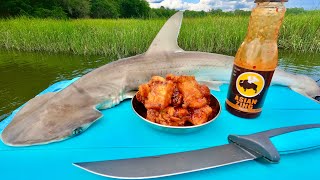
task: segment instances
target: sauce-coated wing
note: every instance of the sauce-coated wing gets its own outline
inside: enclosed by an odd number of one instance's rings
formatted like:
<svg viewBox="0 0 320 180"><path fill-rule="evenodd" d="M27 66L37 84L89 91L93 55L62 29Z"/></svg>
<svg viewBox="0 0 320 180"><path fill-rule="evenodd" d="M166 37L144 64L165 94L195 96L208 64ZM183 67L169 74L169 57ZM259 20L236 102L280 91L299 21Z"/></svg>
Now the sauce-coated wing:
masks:
<svg viewBox="0 0 320 180"><path fill-rule="evenodd" d="M207 100L202 93L200 85L196 82L195 77L191 76L180 76L178 80L178 88L181 93L182 93L183 97L183 102L182 107L185 108L200 108L208 104Z"/></svg>
<svg viewBox="0 0 320 180"><path fill-rule="evenodd" d="M173 93L174 87L174 85L172 81L167 81L163 78L158 76L154 76L149 83L151 87L151 91L150 91L146 100L145 101L145 107L148 109L156 109L158 110L163 109L169 106L171 102L171 98Z"/></svg>

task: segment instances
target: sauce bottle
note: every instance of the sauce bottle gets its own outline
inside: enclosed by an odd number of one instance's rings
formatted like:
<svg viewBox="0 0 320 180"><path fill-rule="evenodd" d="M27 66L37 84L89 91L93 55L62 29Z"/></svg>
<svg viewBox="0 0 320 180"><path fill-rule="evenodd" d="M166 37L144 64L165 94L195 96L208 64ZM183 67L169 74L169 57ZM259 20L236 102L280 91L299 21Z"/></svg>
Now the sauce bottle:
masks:
<svg viewBox="0 0 320 180"><path fill-rule="evenodd" d="M286 9L284 5L285 0L255 0L256 6L252 11L250 18L247 34L245 39L238 50L235 57L226 103L226 109L231 113L237 116L247 118L255 118L261 114L263 103L275 69L278 63L278 51L277 42L279 30L283 20Z"/></svg>

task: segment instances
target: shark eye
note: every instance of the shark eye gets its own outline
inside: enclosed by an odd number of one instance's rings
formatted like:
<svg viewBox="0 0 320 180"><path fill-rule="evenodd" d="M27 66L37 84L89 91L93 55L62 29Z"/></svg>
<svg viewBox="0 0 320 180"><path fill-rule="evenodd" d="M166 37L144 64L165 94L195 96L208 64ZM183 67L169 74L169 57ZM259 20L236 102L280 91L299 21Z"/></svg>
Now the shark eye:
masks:
<svg viewBox="0 0 320 180"><path fill-rule="evenodd" d="M79 128L76 128L75 131L74 129L72 134L75 136L76 136L82 133L83 131L83 130L80 126Z"/></svg>

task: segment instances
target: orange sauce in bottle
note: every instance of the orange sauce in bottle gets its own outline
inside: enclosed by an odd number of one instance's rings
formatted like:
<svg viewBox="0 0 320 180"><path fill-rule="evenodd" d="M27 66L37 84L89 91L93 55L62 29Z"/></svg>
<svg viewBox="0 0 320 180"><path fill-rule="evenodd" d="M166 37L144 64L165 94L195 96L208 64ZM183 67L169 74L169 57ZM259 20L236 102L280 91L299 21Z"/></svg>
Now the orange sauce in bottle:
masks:
<svg viewBox="0 0 320 180"><path fill-rule="evenodd" d="M235 57L226 103L226 109L231 113L240 117L249 118L254 118L260 115L265 97L275 69L278 63L278 50L277 43L280 26L281 26L284 16L286 10L283 4L284 0L256 0L257 6L253 9L251 14L246 38L239 48Z"/></svg>

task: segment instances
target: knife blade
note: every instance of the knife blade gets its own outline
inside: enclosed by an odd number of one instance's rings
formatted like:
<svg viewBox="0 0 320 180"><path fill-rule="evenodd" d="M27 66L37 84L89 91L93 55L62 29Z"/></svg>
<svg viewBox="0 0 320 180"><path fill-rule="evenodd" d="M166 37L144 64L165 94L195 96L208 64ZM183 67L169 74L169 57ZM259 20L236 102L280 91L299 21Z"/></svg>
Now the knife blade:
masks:
<svg viewBox="0 0 320 180"><path fill-rule="evenodd" d="M93 173L99 175L112 178L133 179L153 178L174 175L207 169L229 164L251 160L257 158L257 157L233 144L229 144L221 146L186 152L140 158L117 160L95 162L81 163L74 163L74 165Z"/></svg>
<svg viewBox="0 0 320 180"><path fill-rule="evenodd" d="M162 177L192 172L209 169L256 159L264 159L271 163L275 163L279 162L280 158L279 152L286 154L299 151L304 151L320 147L320 140L307 143L304 141L297 143L297 141L293 142L293 146L288 145L284 149L280 150L284 147L273 144L272 139L277 136L277 142L279 142L280 135L283 141L292 141L311 132L312 129L317 128L317 133L319 133L320 124L311 124L309 125L304 125L280 128L244 136L234 135L229 135L228 138L229 144L197 150L163 155L137 158L112 160L91 162L86 162L72 163L76 166L92 173L106 177L124 179L142 179ZM281 147L279 150L277 147Z"/></svg>

